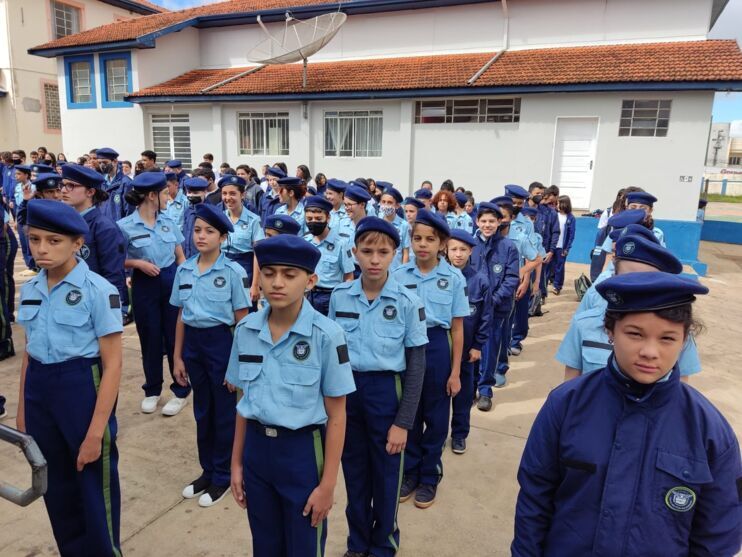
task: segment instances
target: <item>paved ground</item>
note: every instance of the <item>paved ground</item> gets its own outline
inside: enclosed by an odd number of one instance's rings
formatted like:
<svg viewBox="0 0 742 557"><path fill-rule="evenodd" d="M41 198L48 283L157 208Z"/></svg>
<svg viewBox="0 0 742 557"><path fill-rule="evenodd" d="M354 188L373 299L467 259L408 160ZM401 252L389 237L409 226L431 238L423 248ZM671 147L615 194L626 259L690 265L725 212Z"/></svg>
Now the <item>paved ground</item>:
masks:
<svg viewBox="0 0 742 557"><path fill-rule="evenodd" d="M486 415L474 409L468 454L459 457L447 451L444 456L445 476L436 503L426 511L418 510L409 502L401 506L399 518L402 534L402 555L412 557L434 555L438 557L507 555L512 535L514 506L517 493L516 471L530 426L548 391L561 381L563 369L552 359L577 303L573 293L566 289L561 297L549 299L546 316L532 320L532 328L522 356L513 359L508 387L496 392L496 407ZM125 364L118 411L121 483L123 496L122 537L124 554L143 556L229 556L250 554L250 537L246 517L231 499L225 499L213 509L200 509L195 501L185 501L179 495L184 485L199 473L195 450L195 428L190 405L179 417L146 416L139 412L141 374L137 336L132 325L125 331ZM742 429L742 377L737 371L742 352L742 292L737 288L742 271L742 246L703 243L700 258L709 264L709 277L702 280L713 290L697 307L709 330L697 339L705 371L692 382L718 406L739 433ZM42 502L21 509L0 500L0 554L4 557L57 555ZM340 557L345 550L344 489L341 479L336 494L336 505L330 516L327 556ZM0 479L18 484L29 479L17 450L4 444L0 448ZM19 357L0 363L0 391L10 398L8 423L14 423ZM568 265L568 285L586 266ZM23 332L15 330L17 340Z"/></svg>
<svg viewBox="0 0 742 557"><path fill-rule="evenodd" d="M714 202L710 202L707 206L705 213L705 220L712 220L729 221L738 222L742 222L742 203Z"/></svg>

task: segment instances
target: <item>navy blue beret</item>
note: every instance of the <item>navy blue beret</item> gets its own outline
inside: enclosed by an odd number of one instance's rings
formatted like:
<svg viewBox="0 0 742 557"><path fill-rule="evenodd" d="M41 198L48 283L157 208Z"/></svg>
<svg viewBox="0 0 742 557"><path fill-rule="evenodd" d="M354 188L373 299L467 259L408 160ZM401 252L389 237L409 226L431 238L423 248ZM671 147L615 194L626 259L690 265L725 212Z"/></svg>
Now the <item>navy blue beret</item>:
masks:
<svg viewBox="0 0 742 557"><path fill-rule="evenodd" d="M516 184L509 184L504 187L505 194L511 197L523 199L527 199L531 196L526 189Z"/></svg>
<svg viewBox="0 0 742 557"><path fill-rule="evenodd" d="M376 184L377 188L385 192L390 189L394 187L392 183L384 181L376 181Z"/></svg>
<svg viewBox="0 0 742 557"><path fill-rule="evenodd" d="M262 240L255 245L255 254L260 267L276 265L295 267L303 269L313 274L322 253L311 243L295 235L279 235Z"/></svg>
<svg viewBox="0 0 742 557"><path fill-rule="evenodd" d="M363 187L368 190L369 186L368 182L365 178L361 177L354 179L353 181L357 183Z"/></svg>
<svg viewBox="0 0 742 557"><path fill-rule="evenodd" d="M52 166L44 164L33 164L35 165L31 165L31 170L36 173L38 174L45 173L51 173L55 172L54 168Z"/></svg>
<svg viewBox="0 0 742 557"><path fill-rule="evenodd" d="M13 170L18 170L25 173L30 174L32 173L32 167L28 165L15 165Z"/></svg>
<svg viewBox="0 0 742 557"><path fill-rule="evenodd" d="M652 207L655 202L657 202L657 198L649 193L645 192L631 192L626 195L626 200L627 204L636 203L646 205Z"/></svg>
<svg viewBox="0 0 742 557"><path fill-rule="evenodd" d="M468 199L467 195L462 192L455 192L454 195L456 201L459 207L463 208L465 205Z"/></svg>
<svg viewBox="0 0 742 557"><path fill-rule="evenodd" d="M630 224L625 227L612 230L609 235L614 242L623 235L628 234L639 235L644 237L659 244L659 241L652 230L641 224Z"/></svg>
<svg viewBox="0 0 742 557"><path fill-rule="evenodd" d="M119 155L120 154L111 148L106 147L96 150L96 159L104 159L113 161L118 159Z"/></svg>
<svg viewBox="0 0 742 557"><path fill-rule="evenodd" d="M201 177L192 177L190 178L186 178L183 182L183 186L186 191L194 190L192 191L202 191L207 189L209 184L207 180Z"/></svg>
<svg viewBox="0 0 742 557"><path fill-rule="evenodd" d="M272 176L276 178L285 178L286 174L281 168L277 167L269 167L266 172L267 175Z"/></svg>
<svg viewBox="0 0 742 557"><path fill-rule="evenodd" d="M287 188L292 188L301 186L305 183L303 179L295 177L286 176L278 179L278 183L280 187Z"/></svg>
<svg viewBox="0 0 742 557"><path fill-rule="evenodd" d="M170 172L165 172L165 175L166 181L171 181L178 180L178 177L176 173Z"/></svg>
<svg viewBox="0 0 742 557"><path fill-rule="evenodd" d="M346 198L359 203L364 203L368 202L371 198L370 194L366 190L359 186L354 185L350 185L346 191L345 196Z"/></svg>
<svg viewBox="0 0 742 557"><path fill-rule="evenodd" d="M493 202L479 202L477 209L477 216L489 212L494 213L498 218L502 218L502 212L497 204ZM512 200L511 205L512 207Z"/></svg>
<svg viewBox="0 0 742 557"><path fill-rule="evenodd" d="M145 192L148 191L160 191L166 187L166 181L165 174L161 172L143 172L133 178L133 188L139 191Z"/></svg>
<svg viewBox="0 0 742 557"><path fill-rule="evenodd" d="M695 301L695 295L708 294L708 288L696 280L683 277L679 275L662 272L639 272L616 275L596 284L597 291L608 303L608 310L627 313L653 311L684 305Z"/></svg>
<svg viewBox="0 0 742 557"><path fill-rule="evenodd" d="M313 186L308 185L307 188L307 193L309 193L311 195L317 195L317 189Z"/></svg>
<svg viewBox="0 0 742 557"><path fill-rule="evenodd" d="M297 235L301 228L298 222L288 215L280 214L276 215L275 214L267 218L264 228L268 229L269 228L277 231L282 234Z"/></svg>
<svg viewBox="0 0 742 557"><path fill-rule="evenodd" d="M305 198L304 202L304 206L305 210L307 209L314 208L319 209L328 213L333 210L333 206L331 202L322 196L315 195Z"/></svg>
<svg viewBox="0 0 742 557"><path fill-rule="evenodd" d="M418 211L415 219L415 223L429 226L443 233L447 236L450 236L451 232L446 220L426 209L422 209Z"/></svg>
<svg viewBox="0 0 742 557"><path fill-rule="evenodd" d="M532 207L527 205L524 205L521 209L521 213L525 215L526 216L535 216L538 214L538 210L536 207Z"/></svg>
<svg viewBox="0 0 742 557"><path fill-rule="evenodd" d="M182 161L177 159L173 159L166 162L164 166L175 169L176 168L181 168L182 166Z"/></svg>
<svg viewBox="0 0 742 557"><path fill-rule="evenodd" d="M396 203L402 203L403 199L404 199L401 193L390 184L387 188L384 189L383 195L388 195L392 196Z"/></svg>
<svg viewBox="0 0 742 557"><path fill-rule="evenodd" d="M625 210L610 217L607 222L608 225L615 229L621 229L631 224L641 224L646 218L646 212L642 209L636 209L632 210Z"/></svg>
<svg viewBox="0 0 742 557"><path fill-rule="evenodd" d="M100 188L105 180L103 175L88 167L71 163L66 165L62 169L62 177L78 184L91 188Z"/></svg>
<svg viewBox="0 0 742 557"><path fill-rule="evenodd" d="M417 199L410 197L408 197L404 200L403 205L410 205L414 206L418 209L422 209L425 208L425 204L421 201Z"/></svg>
<svg viewBox="0 0 742 557"><path fill-rule="evenodd" d="M490 203L494 204L498 206L503 206L508 207L512 209L514 207L512 198L508 196L499 196L490 200Z"/></svg>
<svg viewBox="0 0 742 557"><path fill-rule="evenodd" d="M642 236L628 234L620 237L617 242L616 249L616 258L620 260L633 261L647 264L652 266L663 272L674 274L681 274L683 267L681 261L666 248L657 243Z"/></svg>
<svg viewBox="0 0 742 557"><path fill-rule="evenodd" d="M365 180L362 182L355 180L353 180L348 183L349 187L353 186L364 190L368 192L369 189L367 184Z"/></svg>
<svg viewBox="0 0 742 557"><path fill-rule="evenodd" d="M219 188L229 185L239 187L246 187L247 183L245 179L239 176L235 175L225 175L219 180L218 185Z"/></svg>
<svg viewBox="0 0 742 557"><path fill-rule="evenodd" d="M55 200L37 199L30 199L27 205L27 226L61 234L74 236L87 234L90 231L88 225L84 219L77 211L67 204Z"/></svg>
<svg viewBox="0 0 742 557"><path fill-rule="evenodd" d="M196 217L206 222L222 234L229 232L233 232L234 228L232 223L228 217L214 205L207 203L201 203L196 205L195 212Z"/></svg>
<svg viewBox="0 0 742 557"><path fill-rule="evenodd" d="M463 242L472 247L476 246L477 242L473 235L461 229L455 229L451 231L450 238Z"/></svg>
<svg viewBox="0 0 742 557"><path fill-rule="evenodd" d="M394 226L389 222L378 217L368 216L360 220L356 228L354 239L356 240L362 234L369 232L379 232L387 235L392 239L396 249L400 244L400 237L398 232Z"/></svg>
<svg viewBox="0 0 742 557"><path fill-rule="evenodd" d="M338 179L334 178L327 180L327 189L329 189L341 193L345 193L348 187L347 183L343 181Z"/></svg>
<svg viewBox="0 0 742 557"><path fill-rule="evenodd" d="M37 175L36 179L32 181L38 191L58 189L64 177L56 173L44 173Z"/></svg>
<svg viewBox="0 0 742 557"><path fill-rule="evenodd" d="M414 192L414 194L415 198L420 199L432 199L434 193L430 190L425 188L422 188Z"/></svg>

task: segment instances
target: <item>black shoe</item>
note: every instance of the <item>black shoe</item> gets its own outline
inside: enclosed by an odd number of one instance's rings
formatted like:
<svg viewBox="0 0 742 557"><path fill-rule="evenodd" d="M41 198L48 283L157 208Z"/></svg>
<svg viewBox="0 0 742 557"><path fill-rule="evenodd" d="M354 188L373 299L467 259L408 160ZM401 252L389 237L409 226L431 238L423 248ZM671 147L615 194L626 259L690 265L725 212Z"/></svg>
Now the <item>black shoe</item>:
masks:
<svg viewBox="0 0 742 557"><path fill-rule="evenodd" d="M198 503L200 507L209 507L214 505L222 499L230 490L230 486L218 486L211 484L208 488L199 498Z"/></svg>
<svg viewBox="0 0 742 557"><path fill-rule="evenodd" d="M491 410L492 406L492 398L484 395L481 395L477 403L477 407L479 411L487 412Z"/></svg>
<svg viewBox="0 0 742 557"><path fill-rule="evenodd" d="M364 552L358 552L347 550L343 557L368 557L368 553Z"/></svg>
<svg viewBox="0 0 742 557"><path fill-rule="evenodd" d="M404 502L410 498L418 487L419 483L418 479L411 476L404 476L402 484L400 490L400 503Z"/></svg>
<svg viewBox="0 0 742 557"><path fill-rule="evenodd" d="M462 438L452 438L452 452L456 454L464 454L466 451L466 440Z"/></svg>
<svg viewBox="0 0 742 557"><path fill-rule="evenodd" d="M122 314L122 322L123 326L126 326L132 323L133 323L134 319L132 315L130 313L126 314Z"/></svg>
<svg viewBox="0 0 742 557"><path fill-rule="evenodd" d="M429 484L420 484L417 489L414 503L416 507L424 509L430 507L434 503L437 489L437 486Z"/></svg>
<svg viewBox="0 0 742 557"><path fill-rule="evenodd" d="M182 493L182 497L189 499L194 498L207 490L211 484L211 481L202 476L195 480L185 487Z"/></svg>
<svg viewBox="0 0 742 557"><path fill-rule="evenodd" d="M6 417L7 415L7 410L4 408L0 408L0 419L2 419Z"/></svg>

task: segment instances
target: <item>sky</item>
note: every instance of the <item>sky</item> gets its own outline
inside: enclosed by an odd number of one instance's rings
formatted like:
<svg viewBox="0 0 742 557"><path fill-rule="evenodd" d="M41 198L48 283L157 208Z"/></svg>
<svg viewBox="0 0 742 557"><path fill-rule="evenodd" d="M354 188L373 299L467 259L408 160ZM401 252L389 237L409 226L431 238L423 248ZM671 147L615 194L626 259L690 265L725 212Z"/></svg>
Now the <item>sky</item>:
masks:
<svg viewBox="0 0 742 557"><path fill-rule="evenodd" d="M729 3L711 31L710 37L720 39L736 39L742 46L742 25L738 22L742 22L742 0L729 0ZM713 120L721 122L736 120L742 120L742 93L716 93L713 109ZM171 10L176 10L215 2L220 0L153 0L154 2Z"/></svg>

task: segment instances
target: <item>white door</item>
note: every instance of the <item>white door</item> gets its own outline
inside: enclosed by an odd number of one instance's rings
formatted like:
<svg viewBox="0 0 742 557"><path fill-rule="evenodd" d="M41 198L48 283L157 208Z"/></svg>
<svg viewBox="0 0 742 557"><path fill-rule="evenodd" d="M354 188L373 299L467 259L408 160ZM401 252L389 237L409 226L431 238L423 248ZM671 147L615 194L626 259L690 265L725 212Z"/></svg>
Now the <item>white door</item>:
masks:
<svg viewBox="0 0 742 557"><path fill-rule="evenodd" d="M560 188L560 194L570 196L573 208L589 208L593 179L598 122L598 118L558 118L556 128L551 182Z"/></svg>

